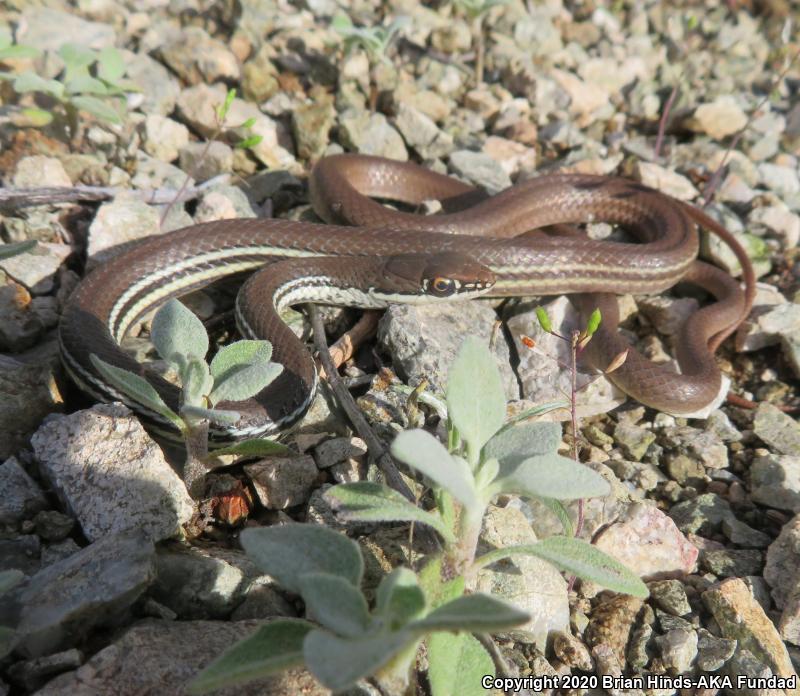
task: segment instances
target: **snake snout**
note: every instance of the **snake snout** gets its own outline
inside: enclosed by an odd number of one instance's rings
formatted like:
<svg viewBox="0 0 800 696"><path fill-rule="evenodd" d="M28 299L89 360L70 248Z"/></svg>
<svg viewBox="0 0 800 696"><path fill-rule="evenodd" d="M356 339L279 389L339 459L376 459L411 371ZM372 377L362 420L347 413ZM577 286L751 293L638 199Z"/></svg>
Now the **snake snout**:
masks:
<svg viewBox="0 0 800 696"><path fill-rule="evenodd" d="M422 272L421 283L426 293L434 297L448 298L477 296L492 288L495 283L494 273L487 267L475 261L467 255L456 252L442 252L428 257Z"/></svg>

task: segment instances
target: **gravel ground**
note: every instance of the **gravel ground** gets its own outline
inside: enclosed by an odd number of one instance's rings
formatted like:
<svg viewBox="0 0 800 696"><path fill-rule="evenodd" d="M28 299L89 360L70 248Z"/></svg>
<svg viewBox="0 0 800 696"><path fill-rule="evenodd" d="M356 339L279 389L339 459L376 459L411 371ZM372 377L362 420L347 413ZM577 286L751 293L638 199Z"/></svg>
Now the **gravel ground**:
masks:
<svg viewBox="0 0 800 696"><path fill-rule="evenodd" d="M752 410L725 404L700 419L674 417L640 406L599 380L581 394L581 459L610 480L612 495L587 502L583 534L649 581L649 600L606 594L585 583L572 590L545 566L523 566L483 578L482 584L507 595L536 617L525 629L497 637L502 651L523 675L681 675L698 681L686 693L779 693L773 689L736 685L736 677L794 676L800 655L800 427L781 407L797 405L800 364L800 71L797 4L780 0L685 2L510 0L471 19L465 2L337 2L333 0L78 0L0 1L0 60L6 72L61 80L69 38L94 51L119 50L111 69L123 97L97 96L86 81L71 103L79 112L11 80L0 81L0 230L3 242L39 241L35 250L0 262L0 559L28 578L0 601L0 623L17 627L17 648L0 663L0 694L176 694L199 668L265 617L298 615L299 605L253 565L236 544L238 527L290 518L338 525L320 494L327 484L352 480L366 468L365 447L322 395L289 442L298 455L229 468L208 478L212 523L191 544L181 537L196 508L162 450L122 405L93 405L70 387L59 363L55 329L64 303L82 275L126 242L212 219L270 216L312 220L305 177L318 158L345 151L418 162L494 192L538 174L557 171L625 175L704 208L742 241L760 278L752 315L718 355L733 392L759 404ZM410 410L393 380L440 390L457 348L468 335L491 336L498 316L506 322L494 345L512 411L557 398L563 378L553 361L526 351L523 336L535 336L534 302L478 303L457 308L393 307L381 320L376 338L344 370L360 390L359 404L384 439L426 417ZM621 297L623 331L648 357L669 360L677 327L698 306L695 297ZM491 508L485 543L522 543L560 531L539 502L509 498ZM407 560L406 529L359 529L376 569ZM240 694L325 693L307 673L299 670L235 690ZM224 294L211 291L193 294L190 306L206 319L224 304ZM702 255L734 274L740 272L728 249L707 238ZM640 693L635 684L596 686L589 681L568 693ZM555 322L575 319L565 298L546 298ZM345 39L340 14L364 29L373 44ZM17 44L39 50L37 56L3 53L4 26ZM141 358L151 349L145 330L125 345ZM215 112L231 87L237 92L223 124ZM332 332L350 323L351 312L326 314ZM674 686L652 684L645 694L678 694ZM33 198L30 187L54 187ZM599 223L590 234L614 233Z"/></svg>

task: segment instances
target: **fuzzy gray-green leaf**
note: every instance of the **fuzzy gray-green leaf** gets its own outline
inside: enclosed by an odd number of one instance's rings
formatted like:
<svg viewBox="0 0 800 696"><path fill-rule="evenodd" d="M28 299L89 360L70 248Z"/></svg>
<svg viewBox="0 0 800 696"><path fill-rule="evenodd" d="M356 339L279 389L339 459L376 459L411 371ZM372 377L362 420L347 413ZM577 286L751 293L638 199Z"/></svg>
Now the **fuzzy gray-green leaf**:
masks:
<svg viewBox="0 0 800 696"><path fill-rule="evenodd" d="M113 386L128 397L149 409L165 417L179 428L183 428L183 422L179 416L169 408L152 385L142 377L126 370L109 364L92 353L90 359L100 374Z"/></svg>
<svg viewBox="0 0 800 696"><path fill-rule="evenodd" d="M506 400L501 377L494 358L485 342L473 337L466 340L449 371L446 391L449 416L462 437L469 445L477 453L502 425L506 415Z"/></svg>
<svg viewBox="0 0 800 696"><path fill-rule="evenodd" d="M561 441L561 424L550 422L527 422L503 428L492 437L485 445L482 453L484 459L495 458L502 464L508 465L519 464L522 460L535 455L543 455L556 452Z"/></svg>
<svg viewBox="0 0 800 696"><path fill-rule="evenodd" d="M272 346L269 341L261 340L240 340L219 349L210 364L211 374L217 382L224 380L231 373L258 362L269 362L272 354Z"/></svg>
<svg viewBox="0 0 800 696"><path fill-rule="evenodd" d="M189 404L184 404L181 408L181 414L187 417L195 419L205 419L212 423L222 426L234 426L241 420L241 413L233 410L216 409L216 408L211 409Z"/></svg>
<svg viewBox="0 0 800 696"><path fill-rule="evenodd" d="M307 573L299 576L298 582L309 618L331 631L341 636L351 638L360 636L367 630L370 620L367 602L361 591L347 580L340 576L327 573Z"/></svg>
<svg viewBox="0 0 800 696"><path fill-rule="evenodd" d="M204 406L205 402L205 398L208 394L213 383L208 366L205 361L195 358L190 358L181 370L181 377L183 392L184 404L194 406Z"/></svg>
<svg viewBox="0 0 800 696"><path fill-rule="evenodd" d="M239 442L233 445L221 448L214 449L213 454L216 456L232 455L246 457L262 457L280 454L288 454L292 451L286 446L273 440L265 439L252 439Z"/></svg>
<svg viewBox="0 0 800 696"><path fill-rule="evenodd" d="M165 360L176 363L175 354L204 360L209 346L207 333L200 319L179 301L175 299L171 299L155 313L151 329L151 339L161 357Z"/></svg>
<svg viewBox="0 0 800 696"><path fill-rule="evenodd" d="M574 499L604 496L610 492L610 485L600 474L581 464L554 453L527 458L515 466L505 467L501 465L501 470L494 484L496 493L512 493L520 495L561 499Z"/></svg>
<svg viewBox="0 0 800 696"><path fill-rule="evenodd" d="M98 75L101 79L113 84L126 73L126 68L121 52L113 47L109 46L99 50L97 66Z"/></svg>
<svg viewBox="0 0 800 696"><path fill-rule="evenodd" d="M383 619L385 625L392 630L396 630L419 616L426 606L426 600L415 573L406 567L398 567L382 579L376 592L375 613Z"/></svg>
<svg viewBox="0 0 800 696"><path fill-rule="evenodd" d="M271 576L284 588L298 594L301 590L299 579L303 574L321 572L340 576L356 587L360 584L364 566L360 550L357 544L338 532L315 524L291 524L284 526L262 527L245 529L240 536L241 545L258 567Z"/></svg>
<svg viewBox="0 0 800 696"><path fill-rule="evenodd" d="M28 252L34 249L37 245L37 240L27 240L21 242L4 244L0 245L0 259L4 259Z"/></svg>
<svg viewBox="0 0 800 696"><path fill-rule="evenodd" d="M64 87L59 81L45 79L31 71L26 71L15 78L14 83L14 90L18 93L22 93L35 91L49 94L57 99L61 99L64 94Z"/></svg>
<svg viewBox="0 0 800 696"><path fill-rule="evenodd" d="M70 101L75 107L92 115L102 120L115 124L122 124L122 118L119 112L108 102L92 96L84 96L71 96Z"/></svg>
<svg viewBox="0 0 800 696"><path fill-rule="evenodd" d="M188 693L198 695L252 681L287 669L303 663L303 642L313 625L303 620L278 618L259 627L252 635L233 645L197 675L188 685Z"/></svg>
<svg viewBox="0 0 800 696"><path fill-rule="evenodd" d="M520 625L530 620L530 615L505 602L488 595L477 593L459 597L439 607L422 619L409 624L408 628L421 633L435 630L452 631L489 632L504 630Z"/></svg>
<svg viewBox="0 0 800 696"><path fill-rule="evenodd" d="M215 384L209 398L212 405L225 401L241 401L254 396L271 383L283 371L283 366L277 363L267 363L252 364L237 371L228 371L227 376Z"/></svg>
<svg viewBox="0 0 800 696"><path fill-rule="evenodd" d="M421 523L433 527L449 544L455 541L453 533L444 523L441 517L434 512L428 512L416 506L394 490L377 483L365 481L336 485L322 495L336 512L339 519L346 521L368 521L389 522L404 521Z"/></svg>
<svg viewBox="0 0 800 696"><path fill-rule="evenodd" d="M475 637L467 633L457 633L435 632L426 639L429 666L427 674L432 696L486 696L487 692L480 683L484 675L495 675L495 669L492 659Z"/></svg>
<svg viewBox="0 0 800 696"><path fill-rule="evenodd" d="M452 456L438 440L425 430L416 429L401 432L392 443L391 452L396 457L423 474L436 484L446 490L469 509L473 509L478 505L472 474L466 463L462 459Z"/></svg>

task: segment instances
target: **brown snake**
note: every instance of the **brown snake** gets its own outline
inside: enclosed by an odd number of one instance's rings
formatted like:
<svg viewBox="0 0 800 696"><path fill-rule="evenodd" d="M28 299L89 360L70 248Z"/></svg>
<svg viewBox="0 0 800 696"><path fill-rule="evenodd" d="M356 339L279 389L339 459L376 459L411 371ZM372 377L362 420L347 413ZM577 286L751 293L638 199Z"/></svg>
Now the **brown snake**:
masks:
<svg viewBox="0 0 800 696"><path fill-rule="evenodd" d="M678 346L681 376L632 352L624 365L610 376L616 384L646 405L673 413L689 413L710 403L720 390L720 375L712 353L748 314L754 293L754 275L745 252L724 228L700 211L635 182L618 178L576 174L541 175L474 204L479 192L466 184L415 165L366 156L338 155L320 160L309 180L313 208L329 225L268 219L237 219L205 223L144 240L88 275L67 304L60 327L62 357L71 375L83 389L102 400L122 399L154 421L164 420L126 398L102 379L87 356L92 352L115 366L142 373L144 369L120 349L118 343L133 323L164 301L222 278L274 262L246 283L237 302L237 317L246 336L270 338L274 347L273 359L286 367L280 377L253 400L219 406L238 410L243 416L238 426L213 432L221 440L266 434L287 426L303 415L314 393L317 378L311 358L280 319L276 310L289 304L310 301L377 307L393 301L416 302L470 295L492 285L489 296L578 293L582 307L601 305L605 322L587 349L591 361L602 370L622 348L616 335L616 303L611 293L657 293L684 279L708 289L718 299L686 323ZM698 244L697 224L717 234L730 245L742 265L746 290L722 271L696 260ZM525 233L551 226L601 221L622 225L640 240L631 244L569 236L565 238ZM369 197L385 198L413 205L438 198L446 209L472 202L469 208L430 217L391 210ZM170 406L179 403L178 389L149 372L147 376Z"/></svg>

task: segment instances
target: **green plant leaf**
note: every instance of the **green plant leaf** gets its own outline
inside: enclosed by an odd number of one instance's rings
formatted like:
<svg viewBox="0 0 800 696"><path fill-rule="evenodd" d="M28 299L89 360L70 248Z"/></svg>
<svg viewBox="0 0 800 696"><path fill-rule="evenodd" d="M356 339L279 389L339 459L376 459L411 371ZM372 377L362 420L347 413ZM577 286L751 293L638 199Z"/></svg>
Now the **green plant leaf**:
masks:
<svg viewBox="0 0 800 696"><path fill-rule="evenodd" d="M554 453L527 458L515 466L506 467L501 465L501 471L493 486L494 493L514 493L520 495L560 499L576 499L609 495L610 485L600 474L581 464Z"/></svg>
<svg viewBox="0 0 800 696"><path fill-rule="evenodd" d="M217 409L215 408L211 409L189 404L183 404L180 410L182 415L189 418L207 420L212 423L222 426L235 426L240 420L242 416L240 412L232 410Z"/></svg>
<svg viewBox="0 0 800 696"><path fill-rule="evenodd" d="M205 399L212 387L213 381L208 366L204 360L192 357L183 365L180 371L183 393L184 405L199 407L203 407L205 403Z"/></svg>
<svg viewBox="0 0 800 696"><path fill-rule="evenodd" d="M145 378L121 368L108 364L93 353L89 358L97 370L110 384L133 400L172 422L178 429L183 430L185 426L181 417L169 408L155 389Z"/></svg>
<svg viewBox="0 0 800 696"><path fill-rule="evenodd" d="M580 539L560 535L546 538L534 544L508 547L490 553L478 560L479 565L485 565L484 558L495 555L499 557L487 561L492 562L512 555L523 554L532 555L547 561L561 570L596 583L608 589L646 599L649 594L647 587L638 576L617 560L589 543Z"/></svg>
<svg viewBox="0 0 800 696"><path fill-rule="evenodd" d="M560 424L551 422L526 422L502 428L487 442L483 449L482 455L484 459L494 458L507 466L519 463L526 458L536 455L543 455L556 452L561 442L562 433Z"/></svg>
<svg viewBox="0 0 800 696"><path fill-rule="evenodd" d="M549 412L561 409L569 411L570 405L565 401L558 401L554 402L550 402L526 409L507 420L502 429L504 429L529 420Z"/></svg>
<svg viewBox="0 0 800 696"><path fill-rule="evenodd" d="M112 46L108 46L100 50L97 59L97 72L99 78L109 83L114 83L126 73L126 67L121 52Z"/></svg>
<svg viewBox="0 0 800 696"><path fill-rule="evenodd" d="M409 629L423 633L440 630L447 631L491 632L509 629L530 621L530 615L505 602L488 595L477 593L469 595L464 595L442 605L423 618L408 625Z"/></svg>
<svg viewBox="0 0 800 696"><path fill-rule="evenodd" d="M122 119L119 113L107 102L91 96L72 96L69 100L75 107L105 121L116 124L122 124Z"/></svg>
<svg viewBox="0 0 800 696"><path fill-rule="evenodd" d="M0 246L0 260L28 252L37 247L37 240L27 240L22 242L2 244Z"/></svg>
<svg viewBox="0 0 800 696"><path fill-rule="evenodd" d="M602 317L600 310L596 308L591 314L587 322L585 333L587 337L591 337L595 333L599 327L601 323Z"/></svg>
<svg viewBox="0 0 800 696"><path fill-rule="evenodd" d="M465 587L465 579L462 574L450 579L443 578L442 567L442 555L440 554L429 560L423 567L419 573L419 583L424 592L428 606L434 609L454 599L463 595Z"/></svg>
<svg viewBox="0 0 800 696"><path fill-rule="evenodd" d="M252 681L276 673L303 663L303 641L314 626L305 620L279 618L259 627L252 635L233 645L198 674L187 686L188 693L198 695Z"/></svg>
<svg viewBox="0 0 800 696"><path fill-rule="evenodd" d="M73 43L66 43L61 46L57 52L64 62L68 71L75 71L84 69L93 64L97 60L98 55L95 51Z"/></svg>
<svg viewBox="0 0 800 696"><path fill-rule="evenodd" d="M93 77L87 73L82 73L66 81L65 86L67 93L71 95L90 94L105 96L110 92L104 82Z"/></svg>
<svg viewBox="0 0 800 696"><path fill-rule="evenodd" d="M408 568L398 567L381 580L376 593L375 614L383 619L385 626L392 630L397 630L416 618L424 611L426 604L425 595L420 587L416 574Z"/></svg>
<svg viewBox="0 0 800 696"><path fill-rule="evenodd" d="M0 48L0 61L11 59L32 58L39 55L40 51L34 47L22 45L18 45L8 46Z"/></svg>
<svg viewBox="0 0 800 696"><path fill-rule="evenodd" d="M253 135L246 138L244 138L235 143L234 147L240 149L247 149L252 148L256 146L262 142L264 136L258 135Z"/></svg>
<svg viewBox="0 0 800 696"><path fill-rule="evenodd" d="M328 528L312 524L292 524L284 526L263 527L245 529L240 536L241 545L258 567L271 576L284 588L299 595L301 589L299 578L306 573L327 573L342 577L356 587L360 585L364 567L361 553L357 544L343 535Z"/></svg>
<svg viewBox="0 0 800 696"><path fill-rule="evenodd" d="M551 498L539 497L535 498L552 511L554 515L558 518L562 526L563 534L567 536L574 536L574 530L572 521L566 508L560 500Z"/></svg>
<svg viewBox="0 0 800 696"><path fill-rule="evenodd" d="M57 99L63 98L64 94L64 86L59 82L55 80L48 80L43 78L31 71L26 71L17 76L14 81L14 89L18 94L35 91L49 94Z"/></svg>
<svg viewBox="0 0 800 696"><path fill-rule="evenodd" d="M345 578L327 573L304 573L297 578L309 618L338 635L348 638L353 638L363 635L368 628L370 620L367 602L362 592Z"/></svg>
<svg viewBox="0 0 800 696"><path fill-rule="evenodd" d="M225 99L217 108L216 114L219 122L223 123L225 120L232 104L236 96L236 90L232 88L226 93Z"/></svg>
<svg viewBox="0 0 800 696"><path fill-rule="evenodd" d="M212 452L216 456L232 455L246 457L262 457L290 453L291 451L287 446L269 439L252 439L239 442L233 445L216 449Z"/></svg>
<svg viewBox="0 0 800 696"><path fill-rule="evenodd" d="M337 13L333 18L330 26L336 31L340 32L352 28L353 26L352 22L348 15L341 13Z"/></svg>
<svg viewBox="0 0 800 696"><path fill-rule="evenodd" d="M492 658L474 636L466 633L455 634L438 632L429 636L426 640L428 659L428 680L430 684L432 696L486 696L487 690L483 688L481 680L484 675L495 675L495 670Z"/></svg>
<svg viewBox="0 0 800 696"><path fill-rule="evenodd" d="M494 358L484 341L473 337L466 340L449 371L446 393L450 418L462 437L476 456L484 445L503 424L506 414L506 400L501 377Z"/></svg>
<svg viewBox="0 0 800 696"><path fill-rule="evenodd" d="M338 517L344 521L390 522L402 521L426 524L434 529L449 543L454 543L455 539L452 530L445 525L440 516L433 512L424 511L409 501L396 491L377 483L365 481L335 485L326 491L323 497L336 512Z"/></svg>
<svg viewBox="0 0 800 696"><path fill-rule="evenodd" d="M22 572L16 569L13 569L0 572L0 597L12 589L26 578L26 575Z"/></svg>
<svg viewBox="0 0 800 696"><path fill-rule="evenodd" d="M219 349L210 364L211 373L215 381L223 380L231 373L258 362L269 362L272 354L272 346L270 342L265 340L250 340L246 339L237 341Z"/></svg>
<svg viewBox="0 0 800 696"><path fill-rule="evenodd" d="M542 329L547 333L552 333L552 325L548 314L546 310L542 307L536 307L535 312L539 323Z"/></svg>
<svg viewBox="0 0 800 696"><path fill-rule="evenodd" d="M151 340L160 356L165 360L177 364L174 354L204 360L209 348L208 337L205 328L199 318L179 301L175 299L171 299L155 313L151 328Z"/></svg>
<svg viewBox="0 0 800 696"><path fill-rule="evenodd" d="M392 443L391 451L394 456L423 474L437 485L445 489L470 510L477 509L478 503L472 474L464 459L450 455L445 448L435 437L423 430L417 429L401 432Z"/></svg>
<svg viewBox="0 0 800 696"><path fill-rule="evenodd" d="M37 108L23 108L21 112L31 126L36 127L43 127L49 124L53 121L54 117L52 113L46 110Z"/></svg>
<svg viewBox="0 0 800 696"><path fill-rule="evenodd" d="M249 398L258 393L272 382L283 370L283 366L277 363L264 362L252 364L235 372L229 371L226 377L215 383L214 387L209 396L209 400L213 405L225 401L241 401Z"/></svg>
<svg viewBox="0 0 800 696"><path fill-rule="evenodd" d="M304 645L304 654L306 665L324 686L334 691L339 691L349 687L362 678L373 674L386 664L395 656L417 640L413 634L404 631L363 634L360 639L344 639L322 630L314 630L306 637Z"/></svg>

